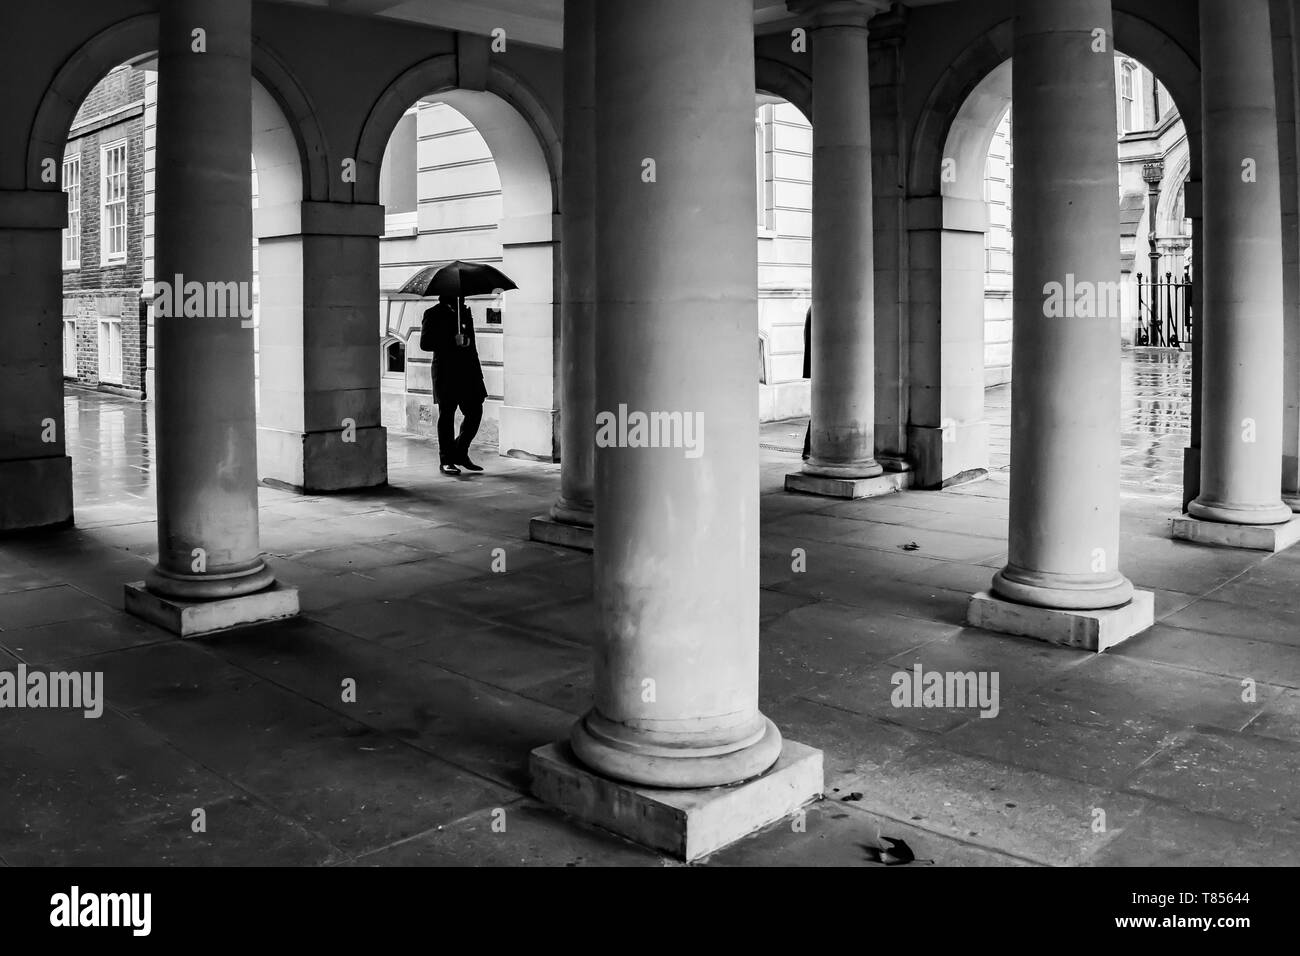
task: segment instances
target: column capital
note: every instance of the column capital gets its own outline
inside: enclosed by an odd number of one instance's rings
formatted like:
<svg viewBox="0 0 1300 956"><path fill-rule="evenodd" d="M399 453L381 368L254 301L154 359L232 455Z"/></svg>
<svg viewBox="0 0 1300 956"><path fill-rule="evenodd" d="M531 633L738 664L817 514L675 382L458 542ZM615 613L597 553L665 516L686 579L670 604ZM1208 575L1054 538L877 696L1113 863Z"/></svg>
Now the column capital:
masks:
<svg viewBox="0 0 1300 956"><path fill-rule="evenodd" d="M889 0L787 0L787 7L791 13L797 16L809 18L811 26L815 29L830 27L857 27L866 28L869 20L873 17L888 10L891 5Z"/></svg>

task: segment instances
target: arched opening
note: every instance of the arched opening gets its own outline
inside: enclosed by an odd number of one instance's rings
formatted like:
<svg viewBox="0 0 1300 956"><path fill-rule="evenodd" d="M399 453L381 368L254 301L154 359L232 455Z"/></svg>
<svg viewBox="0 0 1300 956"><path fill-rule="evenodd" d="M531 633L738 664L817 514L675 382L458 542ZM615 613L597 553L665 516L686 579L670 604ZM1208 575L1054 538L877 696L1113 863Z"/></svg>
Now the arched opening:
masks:
<svg viewBox="0 0 1300 956"><path fill-rule="evenodd" d="M67 447L101 466L133 459L113 479L130 478L130 493L152 503L153 302L155 291L153 251L153 167L155 142L167 132L157 128L156 15L143 15L118 24L88 42L61 69L42 98L27 148L30 189L65 191L69 212L57 245L35 270L61 294L62 333L55 338L64 355L52 368L64 398ZM273 58L254 43L253 119L250 188L262 206L295 207L310 192L303 173L304 142L319 142L318 131L289 123L283 103L298 116L309 115L293 82ZM258 297L278 304L303 286L300 264L298 271L256 275L251 298L256 343L265 329ZM76 466L78 486L93 500L99 485L92 466ZM43 177L47 154L61 157L57 179ZM286 401L301 403L301 375L296 390ZM300 311L283 321L301 327ZM261 402L263 410L278 410L278 402ZM250 256L262 257L250 235Z"/></svg>
<svg viewBox="0 0 1300 956"><path fill-rule="evenodd" d="M385 232L380 245L380 324L375 345L391 339L405 344L403 378L385 377L382 386L382 422L388 428L427 436L436 433L437 409L431 392L431 357L418 347L421 315L433 302L396 293L417 270L459 259L495 264L520 287L504 295L469 298L488 396L478 440L505 455L550 461L558 458L558 257L555 246L556 182L559 144L550 119L526 87L497 67L490 71L486 90L457 89L454 57L437 57L405 72L378 100L363 130L358 151L358 170L378 173L358 176L357 200L384 204Z"/></svg>
<svg viewBox="0 0 1300 956"><path fill-rule="evenodd" d="M1009 463L1012 256L1011 201L1014 165L1011 135L1011 22L1000 24L953 62L934 89L916 128L909 171L910 335L912 343L909 444L921 487L941 487L1006 469ZM1182 484L1183 450L1190 438L1193 354L1148 353L1142 327L1151 320L1151 289L1139 294L1138 271L1149 283L1148 246L1158 250L1160 267L1181 282L1184 263L1189 273L1199 219L1174 211L1189 182L1199 182L1199 72L1188 56L1149 23L1116 11L1116 44L1138 55L1116 54L1117 195L1123 223L1120 247L1122 328L1125 346L1125 426L1134 437L1126 443L1127 488L1172 494ZM1185 302L1189 326L1194 309L1194 287L1177 290L1177 309ZM1150 188L1153 160L1158 160L1166 184L1157 192Z"/></svg>
<svg viewBox="0 0 1300 956"><path fill-rule="evenodd" d="M809 381L805 378L804 327L811 300L812 204L812 124L801 108L780 95L760 89L755 100L755 164L758 279L758 331L760 358L759 411L772 445L791 451L801 451L804 423L810 412ZM789 427L771 424L790 422Z"/></svg>

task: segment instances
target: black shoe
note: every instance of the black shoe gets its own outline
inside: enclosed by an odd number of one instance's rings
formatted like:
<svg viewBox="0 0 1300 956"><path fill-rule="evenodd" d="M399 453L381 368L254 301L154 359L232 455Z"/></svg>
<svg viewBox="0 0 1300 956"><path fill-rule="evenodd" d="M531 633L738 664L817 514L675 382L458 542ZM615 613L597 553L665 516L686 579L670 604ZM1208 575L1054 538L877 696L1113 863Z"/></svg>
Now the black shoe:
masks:
<svg viewBox="0 0 1300 956"><path fill-rule="evenodd" d="M443 475L452 476L458 476L462 474L460 470L455 464L444 464L440 466L440 471Z"/></svg>
<svg viewBox="0 0 1300 956"><path fill-rule="evenodd" d="M459 464L467 470L473 472L481 472L485 469L475 463L467 455L462 458Z"/></svg>

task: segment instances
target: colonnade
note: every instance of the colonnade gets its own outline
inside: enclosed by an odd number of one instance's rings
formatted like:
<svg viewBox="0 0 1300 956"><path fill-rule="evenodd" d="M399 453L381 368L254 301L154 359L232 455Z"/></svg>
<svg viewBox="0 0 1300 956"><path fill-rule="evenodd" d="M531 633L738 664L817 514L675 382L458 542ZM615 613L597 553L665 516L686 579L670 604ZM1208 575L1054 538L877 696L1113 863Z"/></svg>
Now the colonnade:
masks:
<svg viewBox="0 0 1300 956"><path fill-rule="evenodd" d="M752 828L810 798L821 786L820 755L787 741L758 707L759 453L752 355L756 308L753 198L754 14L751 0L565 0L562 359L562 471L560 496L534 537L588 537L594 548L598 627L594 702L563 747L534 758L534 770L549 798L610 823L594 805L623 806L654 791L691 790L779 778L791 783L779 797L751 783L736 818ZM1150 626L1152 600L1120 574L1118 234L1111 0L1018 1L1015 29L1015 328L1008 562L971 604L972 624L1100 649ZM1295 526L1282 500L1283 306L1278 144L1268 0L1200 0L1204 99L1204 357L1200 493L1174 527L1179 536L1237 546L1286 546ZM297 595L275 583L259 552L252 334L237 317L160 318L157 325L158 564L145 583L128 589L128 608L182 630L196 605L224 625L294 613ZM814 85L812 452L797 490L856 496L887 490L876 455L869 19L886 5L875 0L796 0L790 8L807 25ZM205 283L250 283L250 0L170 0L160 13L157 274ZM596 447L594 416L620 408L699 422L703 455L681 447ZM20 197L0 206L0 242L13 263L25 242L57 242L56 211ZM61 443L38 445L3 416L6 437L27 456L0 464L5 473L61 475L67 466ZM375 215L358 213L358 222L318 230L369 256L377 237ZM47 291L31 297L40 324L58 321ZM12 268L0 275L5 289L21 293L23 280ZM333 411L302 432L330 435ZM206 52L194 52L194 27L205 30Z"/></svg>

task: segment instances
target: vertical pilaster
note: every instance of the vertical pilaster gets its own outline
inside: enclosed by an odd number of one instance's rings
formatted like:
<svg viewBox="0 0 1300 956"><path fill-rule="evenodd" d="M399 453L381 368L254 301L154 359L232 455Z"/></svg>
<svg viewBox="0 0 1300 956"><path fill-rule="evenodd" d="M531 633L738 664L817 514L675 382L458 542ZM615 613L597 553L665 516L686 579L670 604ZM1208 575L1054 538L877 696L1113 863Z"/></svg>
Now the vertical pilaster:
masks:
<svg viewBox="0 0 1300 956"><path fill-rule="evenodd" d="M595 0L566 0L564 22L564 157L561 191L562 200L560 373L561 491L547 518L534 518L529 527L533 539L590 549L594 515L595 354L596 216L595 63Z"/></svg>
<svg viewBox="0 0 1300 956"><path fill-rule="evenodd" d="M71 525L73 514L71 462L65 451L62 362L62 229L66 223L66 200L63 191L51 190L0 191L0 338L5 343L0 349L0 532Z"/></svg>

